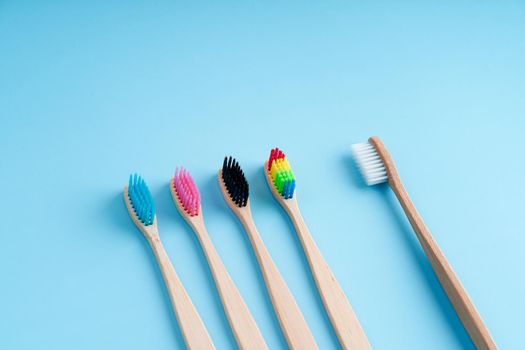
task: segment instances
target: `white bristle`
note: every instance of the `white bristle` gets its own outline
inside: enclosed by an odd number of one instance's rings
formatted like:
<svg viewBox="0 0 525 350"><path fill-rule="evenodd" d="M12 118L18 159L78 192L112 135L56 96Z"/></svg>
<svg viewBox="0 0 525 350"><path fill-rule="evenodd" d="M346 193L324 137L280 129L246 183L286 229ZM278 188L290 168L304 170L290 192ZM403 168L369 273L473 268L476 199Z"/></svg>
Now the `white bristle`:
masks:
<svg viewBox="0 0 525 350"><path fill-rule="evenodd" d="M360 171L365 179L368 186L385 182L389 179L384 165L374 146L368 142L364 143L355 144L351 146L353 155Z"/></svg>

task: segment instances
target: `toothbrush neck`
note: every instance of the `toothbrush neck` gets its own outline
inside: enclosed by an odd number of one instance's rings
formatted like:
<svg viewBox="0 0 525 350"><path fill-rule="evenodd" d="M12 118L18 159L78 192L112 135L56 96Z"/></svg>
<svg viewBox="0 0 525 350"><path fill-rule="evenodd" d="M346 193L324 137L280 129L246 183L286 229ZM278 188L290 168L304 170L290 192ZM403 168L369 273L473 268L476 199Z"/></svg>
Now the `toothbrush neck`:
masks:
<svg viewBox="0 0 525 350"><path fill-rule="evenodd" d="M203 236L207 236L208 234L203 219L201 215L197 215L199 216L190 217L188 221L189 224L199 238Z"/></svg>
<svg viewBox="0 0 525 350"><path fill-rule="evenodd" d="M300 212L299 208L298 203L295 196L293 198L289 199L284 199L282 200L282 204L287 213L291 216L300 216Z"/></svg>
<svg viewBox="0 0 525 350"><path fill-rule="evenodd" d="M283 206L290 217L293 223L296 228L302 227L306 227L304 220L299 209L299 207L297 201L295 197L293 197L293 198L285 200L283 200Z"/></svg>
<svg viewBox="0 0 525 350"><path fill-rule="evenodd" d="M251 235L253 231L256 231L255 225L251 211L249 207L243 207L245 208L240 208L238 211L238 217L241 223L247 232L247 233Z"/></svg>

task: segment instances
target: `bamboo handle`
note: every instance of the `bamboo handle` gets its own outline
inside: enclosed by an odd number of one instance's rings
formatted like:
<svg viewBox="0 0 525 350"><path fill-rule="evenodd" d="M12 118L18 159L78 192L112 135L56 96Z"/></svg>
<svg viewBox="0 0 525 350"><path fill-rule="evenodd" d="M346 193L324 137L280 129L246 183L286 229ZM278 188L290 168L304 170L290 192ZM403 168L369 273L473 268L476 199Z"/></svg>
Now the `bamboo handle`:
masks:
<svg viewBox="0 0 525 350"><path fill-rule="evenodd" d="M185 343L188 349L193 350L213 350L215 348L202 320L199 315L176 273L162 244L158 237L150 239L150 243L154 252L167 287L171 302L177 318Z"/></svg>
<svg viewBox="0 0 525 350"><path fill-rule="evenodd" d="M395 182L392 186L393 190L400 202L402 207L408 218L424 251L428 258L436 275L477 349L482 350L496 350L497 347L475 306L455 273L420 216L401 182Z"/></svg>
<svg viewBox="0 0 525 350"><path fill-rule="evenodd" d="M206 256L222 301L224 309L240 350L268 350L267 346L261 334L255 321L236 286L227 271L212 243L203 225L195 226L198 237Z"/></svg>
<svg viewBox="0 0 525 350"><path fill-rule="evenodd" d="M469 335L477 349L482 350L496 350L497 346L492 338L488 329L483 322L473 303L469 297L466 291L426 226L422 218L416 209L402 183L399 175L392 159L388 151L382 142L378 137L372 137L369 140L375 147L385 166L390 184L411 224L422 247L429 260L436 275Z"/></svg>
<svg viewBox="0 0 525 350"><path fill-rule="evenodd" d="M346 350L371 349L369 342L350 304L343 291L315 243L302 217L296 204L295 197L292 200L294 204L287 207L293 223L299 236L322 300L342 347Z"/></svg>
<svg viewBox="0 0 525 350"><path fill-rule="evenodd" d="M290 349L297 350L303 350L318 349L316 342L293 296L265 246L252 220L240 215L241 221L249 236L258 261L262 271L265 283L271 298L272 303Z"/></svg>

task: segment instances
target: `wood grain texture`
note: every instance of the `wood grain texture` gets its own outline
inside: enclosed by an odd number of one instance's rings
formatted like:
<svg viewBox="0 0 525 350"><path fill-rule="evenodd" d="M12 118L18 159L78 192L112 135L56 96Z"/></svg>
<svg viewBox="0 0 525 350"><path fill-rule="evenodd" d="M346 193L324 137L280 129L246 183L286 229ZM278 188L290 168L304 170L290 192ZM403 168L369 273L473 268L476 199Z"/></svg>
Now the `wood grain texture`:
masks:
<svg viewBox="0 0 525 350"><path fill-rule="evenodd" d="M289 348L295 350L310 350L319 349L309 327L284 279L280 273L255 226L251 212L249 199L245 207L239 207L232 202L222 179L222 172L219 170L218 177L219 185L224 198L230 208L240 220L248 235L263 275L264 280L273 306Z"/></svg>
<svg viewBox="0 0 525 350"><path fill-rule="evenodd" d="M131 205L128 194L128 187L124 188L124 199L128 210L133 221L147 239L153 250L167 288L171 303L187 348L191 350L213 350L215 348L204 324L179 278L175 271L160 239L158 231L156 217L152 225L146 226L137 218Z"/></svg>
<svg viewBox="0 0 525 350"><path fill-rule="evenodd" d="M277 192L274 186L270 175L267 170L267 163L265 163L264 170L267 182L274 196L288 214L295 228L300 240L320 295L333 327L337 335L342 348L346 350L367 349L371 349L367 337L342 289L314 241L312 236L303 219L298 206L296 194L292 199L283 199L281 195Z"/></svg>
<svg viewBox="0 0 525 350"><path fill-rule="evenodd" d="M493 350L498 349L496 345L481 317L466 291L425 224L421 216L416 209L402 183L391 156L382 142L378 137L372 137L368 140L375 147L385 166L388 176L389 184L396 195L415 232L418 239L439 281L473 342L477 349L484 350Z"/></svg>
<svg viewBox="0 0 525 350"><path fill-rule="evenodd" d="M222 302L223 307L238 346L242 350L267 350L268 348L260 331L252 315L242 297L211 241L207 232L203 219L202 208L199 208L199 215L193 216L189 216L181 205L174 188L172 179L170 186L171 193L176 206L180 213L194 231L198 238L206 257Z"/></svg>

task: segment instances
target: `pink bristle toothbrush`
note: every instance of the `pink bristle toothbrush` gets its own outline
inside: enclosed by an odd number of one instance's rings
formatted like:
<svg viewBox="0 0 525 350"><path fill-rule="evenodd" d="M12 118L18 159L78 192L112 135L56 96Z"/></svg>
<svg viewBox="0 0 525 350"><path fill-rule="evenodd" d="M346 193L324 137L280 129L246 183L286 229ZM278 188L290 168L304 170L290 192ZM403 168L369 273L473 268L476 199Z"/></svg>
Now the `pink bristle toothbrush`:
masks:
<svg viewBox="0 0 525 350"><path fill-rule="evenodd" d="M170 189L173 200L179 212L193 230L197 236L207 259L209 265L222 302L223 307L238 345L241 350L268 350L267 346L261 334L255 321L217 252L214 247L205 227L200 202L200 193L191 176L186 169L182 168L176 170L174 177L170 180Z"/></svg>
<svg viewBox="0 0 525 350"><path fill-rule="evenodd" d="M211 350L215 349L210 337L198 313L177 275L161 242L158 230L153 199L145 182L139 175L135 174L130 176L129 183L124 189L124 200L130 216L132 220L147 239L154 253L162 273L171 301L174 310L187 348L193 350Z"/></svg>
<svg viewBox="0 0 525 350"><path fill-rule="evenodd" d="M470 297L431 234L410 198L402 183L392 158L379 137L370 137L368 142L352 145L352 151L357 164L368 186L387 182L393 190L410 222L423 249L439 281L477 349L484 350L497 350L496 345Z"/></svg>
<svg viewBox="0 0 525 350"><path fill-rule="evenodd" d="M289 216L299 237L318 290L333 327L344 350L357 349L372 349L363 329L342 289L314 241L312 236L300 212L296 198L294 194L296 182L289 163L282 151L276 148L271 150L269 159L264 165L265 177L273 195Z"/></svg>

